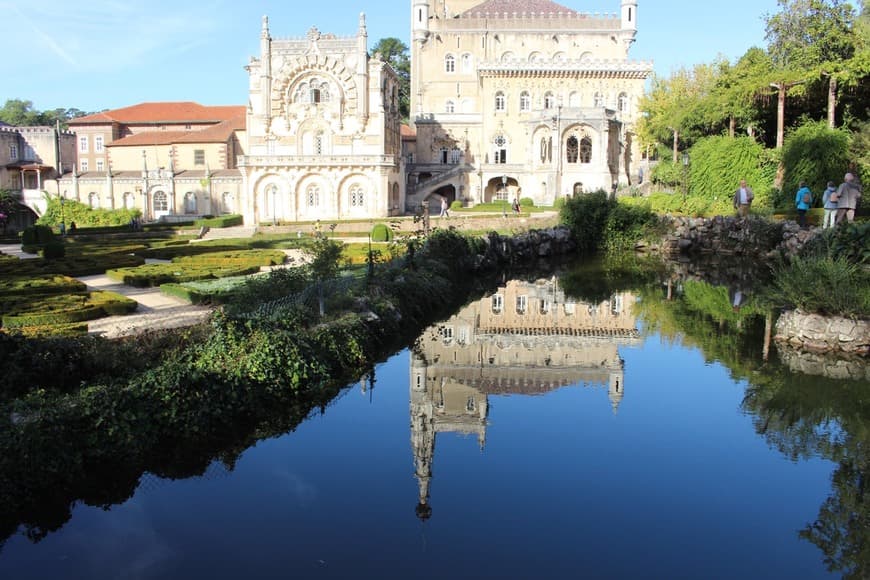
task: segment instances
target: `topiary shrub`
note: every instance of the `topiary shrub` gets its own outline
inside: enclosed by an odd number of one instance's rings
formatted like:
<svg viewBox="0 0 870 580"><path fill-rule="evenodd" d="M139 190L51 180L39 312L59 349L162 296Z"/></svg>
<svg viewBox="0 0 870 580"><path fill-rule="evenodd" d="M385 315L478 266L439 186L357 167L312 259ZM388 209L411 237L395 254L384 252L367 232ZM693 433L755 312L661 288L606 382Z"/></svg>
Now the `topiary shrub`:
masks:
<svg viewBox="0 0 870 580"><path fill-rule="evenodd" d="M371 240L377 242L390 242L393 238L393 233L390 227L387 224L379 223L374 225L371 231Z"/></svg>
<svg viewBox="0 0 870 580"><path fill-rule="evenodd" d="M54 239L54 234L49 226L41 225L34 225L24 229L22 233L22 245L29 246L45 244Z"/></svg>
<svg viewBox="0 0 870 580"><path fill-rule="evenodd" d="M51 260L64 258L66 254L66 245L60 241L50 241L43 246L42 257L47 260Z"/></svg>
<svg viewBox="0 0 870 580"><path fill-rule="evenodd" d="M454 200L450 205L450 209L453 210L459 210L463 209L464 205L462 201L458 200Z"/></svg>
<svg viewBox="0 0 870 580"><path fill-rule="evenodd" d="M524 197L519 200L520 205L524 207L534 207L535 205L534 200L528 197Z"/></svg>

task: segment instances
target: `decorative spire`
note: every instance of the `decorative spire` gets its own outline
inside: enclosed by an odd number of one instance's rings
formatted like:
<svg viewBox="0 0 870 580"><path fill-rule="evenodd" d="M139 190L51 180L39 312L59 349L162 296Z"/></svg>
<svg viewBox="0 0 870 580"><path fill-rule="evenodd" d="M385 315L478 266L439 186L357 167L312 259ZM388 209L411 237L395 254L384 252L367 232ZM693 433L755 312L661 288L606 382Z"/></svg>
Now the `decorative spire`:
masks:
<svg viewBox="0 0 870 580"><path fill-rule="evenodd" d="M263 15L262 19L261 38L265 39L269 39L269 28L268 17L267 15Z"/></svg>

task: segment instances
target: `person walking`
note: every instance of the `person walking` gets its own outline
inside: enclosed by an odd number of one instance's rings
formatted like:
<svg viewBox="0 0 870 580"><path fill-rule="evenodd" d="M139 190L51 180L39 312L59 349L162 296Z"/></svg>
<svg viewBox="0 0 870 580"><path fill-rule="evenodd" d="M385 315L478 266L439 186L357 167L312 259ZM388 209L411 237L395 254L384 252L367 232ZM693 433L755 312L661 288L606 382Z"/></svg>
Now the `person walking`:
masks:
<svg viewBox="0 0 870 580"><path fill-rule="evenodd" d="M441 208L440 212L439 217L449 217L448 208L448 206L446 198L442 197L441 200Z"/></svg>
<svg viewBox="0 0 870 580"><path fill-rule="evenodd" d="M854 174L850 173L846 173L844 177L844 181L839 187L836 192L838 213L836 222L838 225L846 221L850 222L854 222L855 211L861 196L861 190L855 182Z"/></svg>
<svg viewBox="0 0 870 580"><path fill-rule="evenodd" d="M751 188L747 184L745 179L741 179L739 187L735 191L733 197L733 206L737 211L738 217L747 217L749 213L752 202L754 198L754 194Z"/></svg>
<svg viewBox="0 0 870 580"><path fill-rule="evenodd" d="M797 210L798 218L797 220L800 227L805 229L807 226L807 211L812 207L813 197L811 191L804 181L801 181L795 197L795 202Z"/></svg>
<svg viewBox="0 0 870 580"><path fill-rule="evenodd" d="M836 184L832 181L828 181L826 190L823 193L822 199L824 212L823 225L823 229L833 228L835 224L837 212L837 204L836 197L832 198L833 195L837 190Z"/></svg>

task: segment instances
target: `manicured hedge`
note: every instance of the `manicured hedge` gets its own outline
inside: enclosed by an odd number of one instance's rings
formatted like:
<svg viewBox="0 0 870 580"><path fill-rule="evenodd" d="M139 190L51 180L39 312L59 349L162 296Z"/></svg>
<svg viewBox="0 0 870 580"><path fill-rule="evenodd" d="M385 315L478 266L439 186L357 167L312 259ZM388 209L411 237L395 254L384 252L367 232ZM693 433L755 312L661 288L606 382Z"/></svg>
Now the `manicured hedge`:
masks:
<svg viewBox="0 0 870 580"><path fill-rule="evenodd" d="M133 267L145 264L145 259L139 256L123 254L107 254L95 256L68 256L62 259L54 260L34 259L7 261L0 261L0 276L42 276L50 274L61 274L71 276L84 276L101 274L110 268Z"/></svg>
<svg viewBox="0 0 870 580"><path fill-rule="evenodd" d="M382 242L391 241L393 237L393 233L390 227L386 224L382 223L378 223L373 226L371 233L371 240L375 242Z"/></svg>
<svg viewBox="0 0 870 580"><path fill-rule="evenodd" d="M195 256L182 256L171 259L173 263L181 265L198 264L260 266L268 266L282 264L286 259L286 254L280 250L238 250L234 251L212 252Z"/></svg>
<svg viewBox="0 0 870 580"><path fill-rule="evenodd" d="M50 275L48 276L4 278L0 282L0 296L11 295L19 295L79 293L86 290L85 284L71 277L60 275Z"/></svg>
<svg viewBox="0 0 870 580"><path fill-rule="evenodd" d="M230 214L232 215L219 216L217 217L200 219L195 221L194 225L198 227L223 228L244 225L243 216L238 214Z"/></svg>
<svg viewBox="0 0 870 580"><path fill-rule="evenodd" d="M106 275L113 280L137 287L155 287L168 283L174 283L241 275L252 274L260 271L260 265L246 266L235 265L219 266L211 264L183 264L148 264L135 268L122 268L107 270Z"/></svg>
<svg viewBox="0 0 870 580"><path fill-rule="evenodd" d="M100 318L109 315L118 315L127 314L139 307L136 301L113 292L95 291L87 293L55 295L17 296L7 296L0 299L0 310L3 314L2 321L4 327L11 328L67 324Z"/></svg>

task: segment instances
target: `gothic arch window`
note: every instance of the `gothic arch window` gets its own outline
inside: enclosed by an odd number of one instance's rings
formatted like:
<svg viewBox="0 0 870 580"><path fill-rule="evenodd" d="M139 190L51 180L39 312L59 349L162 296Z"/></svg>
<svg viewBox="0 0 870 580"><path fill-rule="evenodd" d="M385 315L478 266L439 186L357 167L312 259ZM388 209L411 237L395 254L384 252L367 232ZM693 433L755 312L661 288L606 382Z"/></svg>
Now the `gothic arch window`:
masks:
<svg viewBox="0 0 870 580"><path fill-rule="evenodd" d="M155 212L164 212L168 211L168 199L166 193L162 191L156 191L153 196L153 208Z"/></svg>
<svg viewBox="0 0 870 580"><path fill-rule="evenodd" d="M89 192L88 199L89 205L92 209L96 209L100 206L98 193L94 192Z"/></svg>
<svg viewBox="0 0 870 580"><path fill-rule="evenodd" d="M604 97L603 93L599 92L595 92L594 97L594 107L598 108L603 107L604 107Z"/></svg>
<svg viewBox="0 0 870 580"><path fill-rule="evenodd" d="M505 93L499 90L495 95L495 111L505 111L506 107L506 100Z"/></svg>
<svg viewBox="0 0 870 580"><path fill-rule="evenodd" d="M305 103L309 102L310 93L309 92L309 86L307 82L304 82L299 85L296 90L293 97L293 101L297 103Z"/></svg>
<svg viewBox="0 0 870 580"><path fill-rule="evenodd" d="M548 163L552 161L552 136L542 136L540 140L540 159L541 163Z"/></svg>
<svg viewBox="0 0 870 580"><path fill-rule="evenodd" d="M453 100L447 100L445 106L445 112L449 114L451 114L455 112L455 104Z"/></svg>
<svg viewBox="0 0 870 580"><path fill-rule="evenodd" d="M592 140L587 136L581 139L580 144L580 162L586 164L591 163L592 153Z"/></svg>
<svg viewBox="0 0 870 580"><path fill-rule="evenodd" d="M308 208L316 208L320 206L320 190L319 186L313 184L309 185L306 191L306 200Z"/></svg>
<svg viewBox="0 0 870 580"><path fill-rule="evenodd" d="M455 58L451 53L445 56L444 64L445 66L445 72L450 73L455 72Z"/></svg>
<svg viewBox="0 0 870 580"><path fill-rule="evenodd" d="M522 91L520 95L519 104L519 108L521 112L526 112L530 111L531 107L531 97L529 91Z"/></svg>
<svg viewBox="0 0 870 580"><path fill-rule="evenodd" d="M472 63L472 55L469 53L464 53L461 57L461 62L462 72L467 74L473 72Z"/></svg>
<svg viewBox="0 0 870 580"><path fill-rule="evenodd" d="M566 159L567 163L571 164L575 164L578 162L579 154L579 144L578 140L575 136L571 136L567 139L566 146Z"/></svg>
<svg viewBox="0 0 870 580"><path fill-rule="evenodd" d="M350 187L349 192L349 204L351 208L363 208L365 204L365 191L362 186L358 184L355 184Z"/></svg>
<svg viewBox="0 0 870 580"><path fill-rule="evenodd" d="M621 92L618 97L617 106L619 112L626 113L628 112L629 103L628 96L625 92Z"/></svg>
<svg viewBox="0 0 870 580"><path fill-rule="evenodd" d="M197 206L196 197L194 192L186 192L184 199L184 210L186 214L195 214L197 211Z"/></svg>
<svg viewBox="0 0 870 580"><path fill-rule="evenodd" d="M547 91L544 96L544 109L551 109L555 107L555 98L553 94L554 93Z"/></svg>

